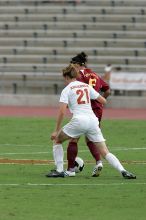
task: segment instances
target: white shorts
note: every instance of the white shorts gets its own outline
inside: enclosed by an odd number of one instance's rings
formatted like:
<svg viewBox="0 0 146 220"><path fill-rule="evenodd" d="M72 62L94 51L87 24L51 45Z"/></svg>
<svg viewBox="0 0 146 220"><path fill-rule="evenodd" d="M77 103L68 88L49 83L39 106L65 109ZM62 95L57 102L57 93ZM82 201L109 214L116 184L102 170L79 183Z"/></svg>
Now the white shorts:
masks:
<svg viewBox="0 0 146 220"><path fill-rule="evenodd" d="M105 140L103 136L100 128L99 127L99 122L97 117L93 115L80 115L72 118L70 122L63 127L63 129L62 129L65 134L72 138L77 138L81 136L81 135L85 135L90 141L95 142L104 142Z"/></svg>

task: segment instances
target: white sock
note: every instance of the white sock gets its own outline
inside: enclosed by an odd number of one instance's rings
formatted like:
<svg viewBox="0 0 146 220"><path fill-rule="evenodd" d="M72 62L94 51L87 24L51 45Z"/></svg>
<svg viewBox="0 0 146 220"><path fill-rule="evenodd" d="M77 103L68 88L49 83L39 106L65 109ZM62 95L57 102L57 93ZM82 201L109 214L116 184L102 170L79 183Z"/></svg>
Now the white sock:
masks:
<svg viewBox="0 0 146 220"><path fill-rule="evenodd" d="M96 161L97 166L98 164L102 164L102 160L97 160L99 161Z"/></svg>
<svg viewBox="0 0 146 220"><path fill-rule="evenodd" d="M63 170L63 163L64 153L63 149L62 144L57 144L53 146L53 155L56 167L58 172L62 172Z"/></svg>
<svg viewBox="0 0 146 220"><path fill-rule="evenodd" d="M105 158L110 164L111 165L120 172L125 170L121 163L120 162L116 157L116 156L111 153L108 153L105 157Z"/></svg>

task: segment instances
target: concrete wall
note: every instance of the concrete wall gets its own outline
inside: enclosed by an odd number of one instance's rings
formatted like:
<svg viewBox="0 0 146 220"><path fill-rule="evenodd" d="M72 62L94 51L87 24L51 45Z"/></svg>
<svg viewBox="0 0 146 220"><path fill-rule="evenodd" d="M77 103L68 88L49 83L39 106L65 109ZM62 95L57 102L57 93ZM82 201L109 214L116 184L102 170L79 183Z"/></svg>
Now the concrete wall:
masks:
<svg viewBox="0 0 146 220"><path fill-rule="evenodd" d="M7 94L9 95L4 94L6 95L0 95L0 106L47 106L54 107L58 105L59 100L59 96L57 95L15 95Z"/></svg>
<svg viewBox="0 0 146 220"><path fill-rule="evenodd" d="M4 95L0 95L0 106L47 106L54 107L58 106L59 96L60 95L8 95L10 94L6 95L6 94ZM120 96L112 96L108 98L108 100L107 107L114 108L145 108L146 110L146 97Z"/></svg>
<svg viewBox="0 0 146 220"><path fill-rule="evenodd" d="M114 108L139 108L146 109L146 97L142 97L136 96L137 97L131 96L112 96L108 98L108 100L107 107Z"/></svg>

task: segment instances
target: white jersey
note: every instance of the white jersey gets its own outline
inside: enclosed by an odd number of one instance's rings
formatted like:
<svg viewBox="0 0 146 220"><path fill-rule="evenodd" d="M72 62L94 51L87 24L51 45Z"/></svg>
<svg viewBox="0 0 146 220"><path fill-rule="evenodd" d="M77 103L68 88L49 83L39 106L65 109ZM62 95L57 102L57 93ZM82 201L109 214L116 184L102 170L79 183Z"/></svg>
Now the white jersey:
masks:
<svg viewBox="0 0 146 220"><path fill-rule="evenodd" d="M68 104L70 111L73 115L90 114L94 114L91 107L91 103L90 99L96 99L98 98L100 94L97 92L90 86L89 85L82 82L76 81L72 81L74 82L69 83L63 90L61 94L60 101L60 102Z"/></svg>

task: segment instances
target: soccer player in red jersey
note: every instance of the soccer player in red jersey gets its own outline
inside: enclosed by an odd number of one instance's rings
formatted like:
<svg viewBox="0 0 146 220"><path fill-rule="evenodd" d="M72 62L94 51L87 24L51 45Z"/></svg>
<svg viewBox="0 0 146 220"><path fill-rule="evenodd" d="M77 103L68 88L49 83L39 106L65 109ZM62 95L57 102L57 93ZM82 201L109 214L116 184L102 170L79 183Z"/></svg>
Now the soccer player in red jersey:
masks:
<svg viewBox="0 0 146 220"><path fill-rule="evenodd" d="M106 98L110 95L110 89L108 84L104 81L103 81L101 77L97 75L94 71L86 67L87 61L87 55L83 52L81 52L81 53L71 59L71 63L73 63L76 69L80 74L79 73L79 78L76 78L80 81L88 84L92 86L97 92L102 93L102 95L105 99ZM86 143L91 153L95 159L96 160L96 164L93 170L92 175L94 177L100 176L99 175L103 167L102 162L100 158L100 155L95 146L93 142L89 141L86 137ZM78 149L77 142L79 142L75 139L73 139L69 142L67 150L68 170L72 170L74 168L74 164L75 158L77 155ZM92 109L99 121L99 127L102 117L103 109L103 105L96 100L91 100L91 103Z"/></svg>

